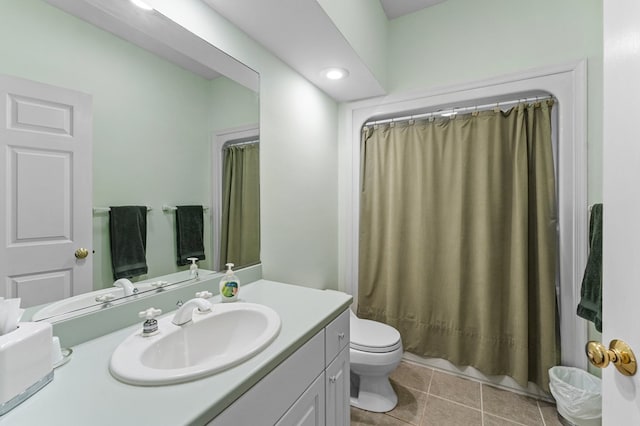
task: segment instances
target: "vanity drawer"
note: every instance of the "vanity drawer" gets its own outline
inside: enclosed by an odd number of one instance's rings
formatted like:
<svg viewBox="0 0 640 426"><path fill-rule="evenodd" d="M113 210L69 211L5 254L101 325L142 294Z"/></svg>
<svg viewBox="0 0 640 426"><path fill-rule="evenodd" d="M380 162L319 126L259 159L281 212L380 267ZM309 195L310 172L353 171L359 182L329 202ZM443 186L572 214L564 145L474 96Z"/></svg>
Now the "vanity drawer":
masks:
<svg viewBox="0 0 640 426"><path fill-rule="evenodd" d="M325 359L326 365L329 365L342 349L349 345L350 339L349 329L350 313L349 309L347 309L329 324L325 329Z"/></svg>

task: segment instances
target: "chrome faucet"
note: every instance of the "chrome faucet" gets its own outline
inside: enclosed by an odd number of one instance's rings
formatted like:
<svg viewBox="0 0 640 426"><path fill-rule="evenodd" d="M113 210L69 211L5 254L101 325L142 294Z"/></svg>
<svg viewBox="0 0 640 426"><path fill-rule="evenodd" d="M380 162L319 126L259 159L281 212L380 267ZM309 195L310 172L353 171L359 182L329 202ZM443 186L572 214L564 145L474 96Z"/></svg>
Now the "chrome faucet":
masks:
<svg viewBox="0 0 640 426"><path fill-rule="evenodd" d="M130 296L130 295L138 293L138 290L129 279L123 278L121 278L114 282L113 286L121 288L123 288L124 294L124 296Z"/></svg>
<svg viewBox="0 0 640 426"><path fill-rule="evenodd" d="M195 309L197 308L198 312L201 313L210 312L212 308L212 304L208 301L202 298L195 298L189 300L182 305L176 312L172 321L174 325L182 326L182 325L186 324L192 320Z"/></svg>

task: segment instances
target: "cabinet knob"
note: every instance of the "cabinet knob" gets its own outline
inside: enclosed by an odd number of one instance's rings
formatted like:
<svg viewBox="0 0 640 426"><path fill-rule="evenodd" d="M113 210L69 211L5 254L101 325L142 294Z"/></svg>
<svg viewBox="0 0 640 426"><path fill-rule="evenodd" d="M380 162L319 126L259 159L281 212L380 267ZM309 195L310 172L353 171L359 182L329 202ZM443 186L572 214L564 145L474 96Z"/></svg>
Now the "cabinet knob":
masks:
<svg viewBox="0 0 640 426"><path fill-rule="evenodd" d="M330 376L329 379L330 383L335 383L337 379L337 377L335 376Z"/></svg>
<svg viewBox="0 0 640 426"><path fill-rule="evenodd" d="M341 340L345 338L345 334L344 332L340 332L339 334L338 332L338 338Z"/></svg>

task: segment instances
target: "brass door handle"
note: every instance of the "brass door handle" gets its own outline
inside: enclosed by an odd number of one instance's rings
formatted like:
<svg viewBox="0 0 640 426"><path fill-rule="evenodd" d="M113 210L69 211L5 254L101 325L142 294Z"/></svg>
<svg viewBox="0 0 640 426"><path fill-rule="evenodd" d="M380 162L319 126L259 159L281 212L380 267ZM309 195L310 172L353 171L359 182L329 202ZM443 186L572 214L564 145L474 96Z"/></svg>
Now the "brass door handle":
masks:
<svg viewBox="0 0 640 426"><path fill-rule="evenodd" d="M589 341L584 349L591 364L599 368L603 368L608 367L609 363L613 363L621 374L628 376L633 376L637 370L637 364L635 356L628 344L621 340L611 340L608 350L602 343L594 341Z"/></svg>
<svg viewBox="0 0 640 426"><path fill-rule="evenodd" d="M87 249L83 248L78 248L75 252L74 254L77 259L83 259L87 257L89 253L89 252Z"/></svg>

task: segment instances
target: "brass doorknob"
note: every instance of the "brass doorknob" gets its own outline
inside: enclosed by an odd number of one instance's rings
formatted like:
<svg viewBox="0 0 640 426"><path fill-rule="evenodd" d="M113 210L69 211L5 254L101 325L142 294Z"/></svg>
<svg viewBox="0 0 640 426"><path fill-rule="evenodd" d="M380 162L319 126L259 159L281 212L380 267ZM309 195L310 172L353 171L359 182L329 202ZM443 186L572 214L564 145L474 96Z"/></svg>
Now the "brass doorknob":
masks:
<svg viewBox="0 0 640 426"><path fill-rule="evenodd" d="M89 252L87 249L83 248L78 248L75 252L74 254L77 259L83 259L87 257L89 253Z"/></svg>
<svg viewBox="0 0 640 426"><path fill-rule="evenodd" d="M585 348L586 355L591 363L598 368L603 368L608 367L609 363L613 363L621 374L628 376L633 376L637 370L637 364L635 356L628 344L621 340L611 340L608 350L602 343L594 341L589 341Z"/></svg>

